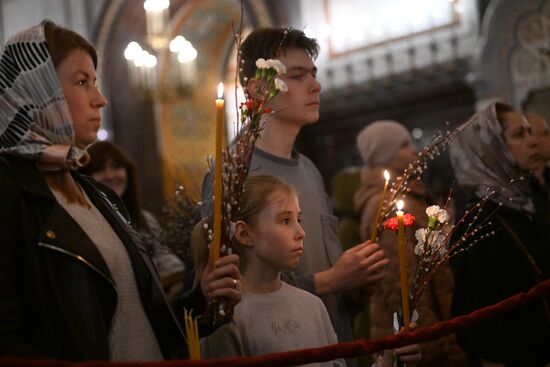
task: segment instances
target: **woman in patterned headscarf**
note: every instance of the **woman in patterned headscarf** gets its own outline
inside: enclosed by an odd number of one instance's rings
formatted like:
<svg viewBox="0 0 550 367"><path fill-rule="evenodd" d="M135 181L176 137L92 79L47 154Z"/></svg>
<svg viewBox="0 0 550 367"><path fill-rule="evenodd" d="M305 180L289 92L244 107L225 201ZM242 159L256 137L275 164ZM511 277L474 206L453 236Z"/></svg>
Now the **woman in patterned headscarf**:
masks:
<svg viewBox="0 0 550 367"><path fill-rule="evenodd" d="M49 21L44 22L13 36L7 43L0 57L0 221L2 228L0 239L0 355L32 358L136 360L159 360L185 356L184 335L165 299L153 266L129 221L126 209L116 194L104 186L74 172L88 161L87 146L95 140L100 121L100 110L107 102L96 86L97 57L94 48L82 37ZM239 276L236 266L238 258L227 256L206 283L209 295L229 297L229 305L240 300L240 294L234 285Z"/></svg>
<svg viewBox="0 0 550 367"><path fill-rule="evenodd" d="M473 203L482 198L490 191L497 190L474 224L479 225L491 212L496 211L491 220L493 235L480 241L467 251L455 257L453 263L456 283L452 311L458 316L527 290L539 282L550 277L550 227L548 223L548 213L537 210L539 204L533 202L528 178L518 179L534 168L537 163L536 141L531 135L530 126L523 115L508 105L496 103L477 113L463 126L464 130L450 146L451 159L458 183L471 194ZM484 366L543 366L550 362L550 350L547 345L550 338L550 316L547 300L540 300L522 308L482 323L459 335L460 342L476 361ZM498 191L513 179L513 183L506 190Z"/></svg>

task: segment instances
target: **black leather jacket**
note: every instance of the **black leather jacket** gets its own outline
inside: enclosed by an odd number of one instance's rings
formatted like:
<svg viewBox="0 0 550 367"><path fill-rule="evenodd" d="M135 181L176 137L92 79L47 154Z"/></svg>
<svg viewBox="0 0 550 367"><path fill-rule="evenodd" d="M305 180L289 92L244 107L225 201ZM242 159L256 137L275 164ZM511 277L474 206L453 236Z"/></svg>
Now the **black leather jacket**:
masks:
<svg viewBox="0 0 550 367"><path fill-rule="evenodd" d="M33 162L0 154L0 294L0 356L11 356L31 358L51 358L76 360L109 359L108 335L117 301L117 291L109 270L100 252L74 220L57 202ZM72 172L73 176L116 232L127 250L132 264L142 304L166 359L183 358L187 353L182 331L166 301L151 261L126 220L127 214L121 201L111 190L87 177Z"/></svg>

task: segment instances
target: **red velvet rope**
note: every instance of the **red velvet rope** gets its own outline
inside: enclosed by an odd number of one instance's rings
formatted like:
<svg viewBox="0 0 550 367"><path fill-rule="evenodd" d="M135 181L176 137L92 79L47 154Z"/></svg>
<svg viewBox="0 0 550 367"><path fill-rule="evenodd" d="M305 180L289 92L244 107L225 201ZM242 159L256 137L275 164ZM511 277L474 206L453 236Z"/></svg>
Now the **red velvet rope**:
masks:
<svg viewBox="0 0 550 367"><path fill-rule="evenodd" d="M131 362L118 362L98 361L76 362L37 360L11 359L0 359L0 367L155 367L218 366L286 366L331 360L341 358L349 358L411 344L421 343L440 338L466 328L484 319L492 318L523 306L546 294L550 294L550 280L546 280L533 287L527 292L518 294L496 304L479 309L467 315L458 317L409 332L404 332L386 337L371 340L363 339L345 343L335 344L319 348L312 348L252 357L232 357L224 359L193 361Z"/></svg>

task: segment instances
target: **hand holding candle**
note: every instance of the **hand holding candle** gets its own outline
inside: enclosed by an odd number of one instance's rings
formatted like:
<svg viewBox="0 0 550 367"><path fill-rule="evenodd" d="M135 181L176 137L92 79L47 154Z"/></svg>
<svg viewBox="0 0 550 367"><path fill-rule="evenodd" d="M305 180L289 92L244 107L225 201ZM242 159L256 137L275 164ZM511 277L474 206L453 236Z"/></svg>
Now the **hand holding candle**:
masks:
<svg viewBox="0 0 550 367"><path fill-rule="evenodd" d="M222 199L222 151L223 129L224 114L223 83L218 83L218 97L215 102L216 106L216 130L215 153L215 166L214 189L214 197L213 238L213 242L211 246L211 264L214 264L220 256L221 239Z"/></svg>
<svg viewBox="0 0 550 367"><path fill-rule="evenodd" d="M388 190L390 176L388 171L384 169L384 174L385 182L383 191L381 195L380 200L377 211L375 216L370 238L371 241L375 241L377 237L380 218L382 209L387 192L387 188Z"/></svg>
<svg viewBox="0 0 550 367"><path fill-rule="evenodd" d="M396 212L398 224L398 243L400 271L401 296L402 300L403 321L405 330L408 330L410 322L409 299L408 272L407 274L407 252L403 217L404 213L402 210L404 206L403 200L399 200L397 203L397 207L398 211Z"/></svg>

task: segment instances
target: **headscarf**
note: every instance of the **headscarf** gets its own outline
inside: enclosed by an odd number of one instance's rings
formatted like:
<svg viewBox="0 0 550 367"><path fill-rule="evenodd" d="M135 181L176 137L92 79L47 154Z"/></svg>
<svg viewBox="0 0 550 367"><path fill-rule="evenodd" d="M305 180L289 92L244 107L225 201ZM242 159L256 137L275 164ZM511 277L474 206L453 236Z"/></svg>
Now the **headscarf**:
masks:
<svg viewBox="0 0 550 367"><path fill-rule="evenodd" d="M462 131L450 144L450 157L457 181L460 186L473 191L478 198L484 198L489 191L496 190L496 194L491 199L513 209L529 213L534 213L535 209L531 199L528 179L516 180L504 190L497 190L509 184L511 179L515 179L523 175L516 161L504 140L502 126L497 117L496 102L475 114L462 126Z"/></svg>
<svg viewBox="0 0 550 367"><path fill-rule="evenodd" d="M408 141L412 144L412 140L411 135L407 129L401 124L397 122L389 120L382 120L368 124L358 135L356 141L357 147L363 160L365 165L369 167L386 166L390 164L396 153L404 143Z"/></svg>
<svg viewBox="0 0 550 367"><path fill-rule="evenodd" d="M48 170L75 169L84 165L89 159L88 153L74 145L74 132L72 118L61 84L59 80L50 54L46 46L44 24L49 21L45 20L38 25L25 30L11 37L6 44L0 56L0 153L5 153L36 161L39 169Z"/></svg>

